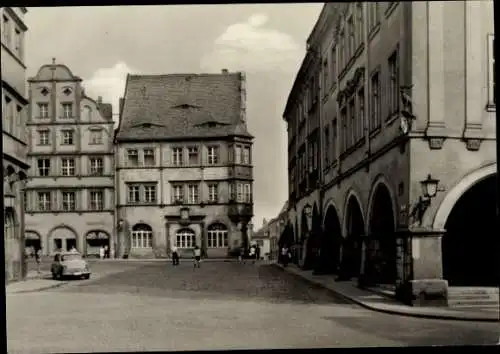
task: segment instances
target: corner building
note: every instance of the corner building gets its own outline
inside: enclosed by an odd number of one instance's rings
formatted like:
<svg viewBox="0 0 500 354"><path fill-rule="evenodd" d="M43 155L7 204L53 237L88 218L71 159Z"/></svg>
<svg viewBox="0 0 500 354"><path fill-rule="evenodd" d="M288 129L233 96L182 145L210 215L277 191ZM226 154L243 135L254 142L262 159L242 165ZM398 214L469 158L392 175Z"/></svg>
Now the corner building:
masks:
<svg viewBox="0 0 500 354"><path fill-rule="evenodd" d="M174 243L184 256L192 256L192 248L199 245L205 257L226 257L240 246L248 243L247 226L253 215L253 204L252 137L246 128L246 80L243 72L231 73L225 70L218 74L128 75L124 97L121 102L120 125L116 134L118 247L119 257L169 258Z"/></svg>
<svg viewBox="0 0 500 354"><path fill-rule="evenodd" d="M28 157L32 167L29 172L29 181L26 187L26 198L27 208L25 238L26 246L41 247L43 254L50 255L60 250L67 251L74 247L83 254L97 256L100 245L106 245L113 250L114 220L114 162L112 104L103 103L100 97L96 101L85 94L81 78L74 75L68 67L62 64L57 64L54 58L53 63L41 66L36 75L28 80L30 105L28 125L29 143Z"/></svg>
<svg viewBox="0 0 500 354"><path fill-rule="evenodd" d="M28 29L24 22L24 17L27 12L26 7L0 7L1 43L1 81L3 156L3 194L4 208L3 212L4 232L5 282L17 281L22 279L26 274L26 264L24 256L24 217L25 213L24 196L24 187L28 170L30 166L26 156L27 152L26 117L28 103L25 83L26 77L24 36Z"/></svg>
<svg viewBox="0 0 500 354"><path fill-rule="evenodd" d="M324 7L308 41L310 50L321 54L321 195L322 227L320 256L329 255L327 270L344 278L357 277L361 285L383 285L393 287L401 300L413 304L445 304L449 286L498 287L498 280L493 269L498 269L495 199L496 162L493 1L328 3ZM436 193L426 196L423 183L430 175ZM296 125L294 115L284 114L289 125Z"/></svg>

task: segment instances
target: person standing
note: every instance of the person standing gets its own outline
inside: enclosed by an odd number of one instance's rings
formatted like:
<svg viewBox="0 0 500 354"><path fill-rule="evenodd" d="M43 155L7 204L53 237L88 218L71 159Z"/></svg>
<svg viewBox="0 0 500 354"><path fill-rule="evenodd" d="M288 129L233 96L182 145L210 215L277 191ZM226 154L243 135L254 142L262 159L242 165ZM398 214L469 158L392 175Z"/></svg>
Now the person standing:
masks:
<svg viewBox="0 0 500 354"><path fill-rule="evenodd" d="M193 252L194 256L194 268L200 268L201 254L201 249L196 245L194 248Z"/></svg>
<svg viewBox="0 0 500 354"><path fill-rule="evenodd" d="M241 265L241 263L245 264L246 263L244 258L245 254L245 248L242 246L241 246L239 251L238 260Z"/></svg>
<svg viewBox="0 0 500 354"><path fill-rule="evenodd" d="M109 249L108 245L105 245L104 248L104 258L109 258Z"/></svg>
<svg viewBox="0 0 500 354"><path fill-rule="evenodd" d="M179 265L179 255L177 246L174 244L172 248L172 262L173 266L175 266Z"/></svg>
<svg viewBox="0 0 500 354"><path fill-rule="evenodd" d="M105 250L104 246L101 245L99 249L99 256L102 261L105 257Z"/></svg>
<svg viewBox="0 0 500 354"><path fill-rule="evenodd" d="M35 251L35 259L37 266L37 273L40 274L41 272L41 263L42 251L40 247L39 249Z"/></svg>
<svg viewBox="0 0 500 354"><path fill-rule="evenodd" d="M252 245L250 249L250 257L252 260L252 264L255 264L256 254L256 249L255 245Z"/></svg>
<svg viewBox="0 0 500 354"><path fill-rule="evenodd" d="M287 246L285 245L284 244L281 250L281 260L284 267L286 267L287 266L289 261L291 257L291 255Z"/></svg>

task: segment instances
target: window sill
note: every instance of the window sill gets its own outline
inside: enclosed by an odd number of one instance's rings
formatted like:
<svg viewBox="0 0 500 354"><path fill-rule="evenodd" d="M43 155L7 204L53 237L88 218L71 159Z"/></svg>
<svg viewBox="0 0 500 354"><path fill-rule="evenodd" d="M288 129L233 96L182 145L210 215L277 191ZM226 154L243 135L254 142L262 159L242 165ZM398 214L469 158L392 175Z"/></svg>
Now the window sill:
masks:
<svg viewBox="0 0 500 354"><path fill-rule="evenodd" d="M373 139L376 136L381 132L381 126L379 126L373 129L372 130L369 134L369 139Z"/></svg>
<svg viewBox="0 0 500 354"><path fill-rule="evenodd" d="M370 41L374 40L373 39L380 30L380 21L378 24L373 27L370 31L368 35L368 40Z"/></svg>

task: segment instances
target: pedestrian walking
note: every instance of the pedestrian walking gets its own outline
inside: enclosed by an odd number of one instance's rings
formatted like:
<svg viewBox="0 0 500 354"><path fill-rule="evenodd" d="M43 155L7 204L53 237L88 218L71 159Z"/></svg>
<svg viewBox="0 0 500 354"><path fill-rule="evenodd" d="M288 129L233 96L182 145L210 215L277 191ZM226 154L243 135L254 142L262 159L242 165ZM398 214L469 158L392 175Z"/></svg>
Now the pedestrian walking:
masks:
<svg viewBox="0 0 500 354"><path fill-rule="evenodd" d="M104 248L104 258L109 258L109 249L108 245L105 245Z"/></svg>
<svg viewBox="0 0 500 354"><path fill-rule="evenodd" d="M193 252L194 256L194 268L200 268L201 254L201 249L196 245L194 248Z"/></svg>
<svg viewBox="0 0 500 354"><path fill-rule="evenodd" d="M239 252L238 259L239 263L243 263L244 264L246 263L244 258L245 252L245 248L242 246L241 245Z"/></svg>
<svg viewBox="0 0 500 354"><path fill-rule="evenodd" d="M100 249L99 247L99 256L102 261L105 257L105 250L104 246L101 245Z"/></svg>
<svg viewBox="0 0 500 354"><path fill-rule="evenodd" d="M259 260L261 259L261 249L259 244L257 244L256 247L256 259Z"/></svg>
<svg viewBox="0 0 500 354"><path fill-rule="evenodd" d="M287 246L285 245L284 244L281 250L281 261L284 267L286 267L287 266L289 261L291 257L291 255Z"/></svg>
<svg viewBox="0 0 500 354"><path fill-rule="evenodd" d="M40 247L39 249L35 251L35 259L37 266L37 273L40 274L41 272L41 263L42 251Z"/></svg>
<svg viewBox="0 0 500 354"><path fill-rule="evenodd" d="M172 248L172 262L173 266L175 266L179 265L179 255L177 246L174 244Z"/></svg>
<svg viewBox="0 0 500 354"><path fill-rule="evenodd" d="M255 264L256 254L256 249L255 245L252 245L250 249L250 257L252 260L252 264Z"/></svg>

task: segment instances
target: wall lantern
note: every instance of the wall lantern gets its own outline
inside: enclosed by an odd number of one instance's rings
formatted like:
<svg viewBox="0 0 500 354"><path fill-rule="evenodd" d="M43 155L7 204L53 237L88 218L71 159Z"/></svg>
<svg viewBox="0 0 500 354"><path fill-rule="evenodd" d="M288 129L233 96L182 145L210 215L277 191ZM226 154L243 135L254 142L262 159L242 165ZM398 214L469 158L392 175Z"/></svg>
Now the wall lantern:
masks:
<svg viewBox="0 0 500 354"><path fill-rule="evenodd" d="M426 210L430 206L432 198L436 197L439 181L438 179L432 178L430 174L428 174L427 179L420 181L423 196L420 196L418 202L412 211L411 216L416 217L418 221L420 226L422 225L422 221Z"/></svg>

